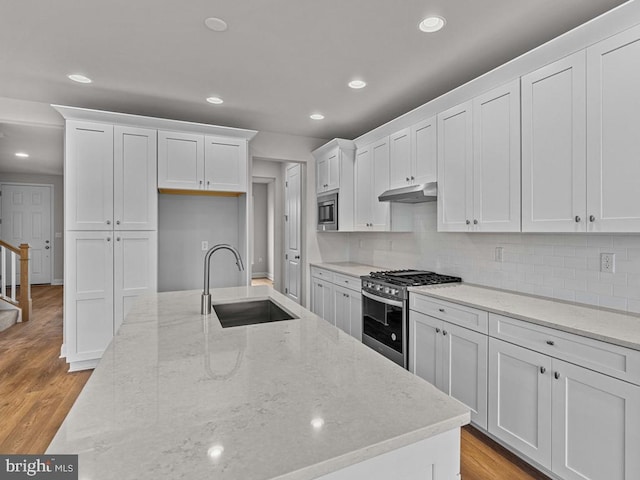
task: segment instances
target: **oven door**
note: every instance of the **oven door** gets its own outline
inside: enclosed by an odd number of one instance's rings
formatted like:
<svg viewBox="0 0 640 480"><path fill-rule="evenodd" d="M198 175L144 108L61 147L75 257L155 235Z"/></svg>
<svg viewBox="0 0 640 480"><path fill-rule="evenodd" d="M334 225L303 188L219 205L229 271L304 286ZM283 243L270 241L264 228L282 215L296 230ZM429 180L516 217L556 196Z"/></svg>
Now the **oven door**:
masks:
<svg viewBox="0 0 640 480"><path fill-rule="evenodd" d="M362 290L363 334L363 343L400 365L407 369L406 342L406 316L405 302L380 297Z"/></svg>

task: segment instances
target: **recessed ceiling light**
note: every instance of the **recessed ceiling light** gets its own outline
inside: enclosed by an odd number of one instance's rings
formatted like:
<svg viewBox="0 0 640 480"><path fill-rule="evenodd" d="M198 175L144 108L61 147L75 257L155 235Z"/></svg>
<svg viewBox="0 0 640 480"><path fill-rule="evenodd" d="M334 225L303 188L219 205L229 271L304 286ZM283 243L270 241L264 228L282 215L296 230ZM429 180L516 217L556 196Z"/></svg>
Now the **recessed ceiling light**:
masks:
<svg viewBox="0 0 640 480"><path fill-rule="evenodd" d="M209 447L208 454L210 458L216 459L220 457L224 451L224 447L221 445L215 445L210 448Z"/></svg>
<svg viewBox="0 0 640 480"><path fill-rule="evenodd" d="M214 17L206 18L205 23L206 27L213 31L219 32L223 32L227 30L228 26L226 22L219 18Z"/></svg>
<svg viewBox="0 0 640 480"><path fill-rule="evenodd" d="M314 120L321 120L325 118L324 115L317 113L309 115L311 116L309 117Z"/></svg>
<svg viewBox="0 0 640 480"><path fill-rule="evenodd" d="M359 89L363 88L367 85L366 82L365 82L361 80L353 80L348 83L348 86L353 89Z"/></svg>
<svg viewBox="0 0 640 480"><path fill-rule="evenodd" d="M15 156L21 158L28 158L29 156L29 154L24 152L19 152L15 153Z"/></svg>
<svg viewBox="0 0 640 480"><path fill-rule="evenodd" d="M224 102L221 98L213 96L207 98L206 101L212 104L214 104L218 105L223 103Z"/></svg>
<svg viewBox="0 0 640 480"><path fill-rule="evenodd" d="M429 33L433 33L438 31L443 28L446 22L444 18L437 16L431 16L424 19L419 23L418 28L423 32Z"/></svg>
<svg viewBox="0 0 640 480"><path fill-rule="evenodd" d="M92 80L88 77L84 75L80 74L70 74L69 73L68 78L76 82L81 83L86 83L84 84L92 83Z"/></svg>

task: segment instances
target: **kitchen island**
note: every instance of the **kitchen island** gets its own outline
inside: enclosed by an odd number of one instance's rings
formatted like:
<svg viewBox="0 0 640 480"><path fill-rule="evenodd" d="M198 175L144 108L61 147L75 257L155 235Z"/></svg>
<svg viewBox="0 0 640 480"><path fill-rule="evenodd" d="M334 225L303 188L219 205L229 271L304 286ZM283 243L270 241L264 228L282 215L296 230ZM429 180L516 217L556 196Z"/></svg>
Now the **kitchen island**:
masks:
<svg viewBox="0 0 640 480"><path fill-rule="evenodd" d="M200 291L161 293L140 298L119 330L48 449L49 454L78 453L80 478L94 480L119 479L278 479L297 480L319 478L328 480L402 478L453 479L459 474L459 428L469 422L469 409L277 292L268 286L213 289L213 304L270 298L298 319L223 329L216 315L200 316Z"/></svg>

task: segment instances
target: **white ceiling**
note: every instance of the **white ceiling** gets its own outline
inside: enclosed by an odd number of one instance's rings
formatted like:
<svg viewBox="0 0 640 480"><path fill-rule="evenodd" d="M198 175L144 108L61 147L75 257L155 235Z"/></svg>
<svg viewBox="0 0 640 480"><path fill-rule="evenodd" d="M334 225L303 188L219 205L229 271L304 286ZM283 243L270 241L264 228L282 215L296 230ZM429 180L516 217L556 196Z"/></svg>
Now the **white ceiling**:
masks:
<svg viewBox="0 0 640 480"><path fill-rule="evenodd" d="M321 138L354 138L618 5L624 0L223 0L216 1L122 0L0 0L0 97L46 103L53 103ZM444 16L448 23L439 34L423 34L415 27L429 13ZM214 16L223 18L229 25L228 32L218 33L206 29L203 19ZM88 86L68 81L68 73L84 73L95 81ZM366 89L352 90L345 84L356 77L368 81ZM205 102L206 96L220 95L226 102L218 107ZM316 111L325 114L325 121L312 121L308 116ZM6 137L0 140L0 156L5 152ZM5 170L8 160L0 158L0 170Z"/></svg>

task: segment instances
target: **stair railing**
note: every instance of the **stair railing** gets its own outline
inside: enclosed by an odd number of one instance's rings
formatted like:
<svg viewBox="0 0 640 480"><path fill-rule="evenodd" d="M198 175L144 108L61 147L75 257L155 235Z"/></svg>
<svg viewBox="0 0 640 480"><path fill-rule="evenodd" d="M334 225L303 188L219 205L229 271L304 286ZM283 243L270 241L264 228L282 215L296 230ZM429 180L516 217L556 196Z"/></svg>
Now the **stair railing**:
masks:
<svg viewBox="0 0 640 480"><path fill-rule="evenodd" d="M0 299L21 308L21 312L22 321L28 321L30 317L32 305L30 284L29 279L29 244L23 243L16 247L0 240ZM17 294L16 275L18 261L20 268L20 281L19 294ZM9 295L7 295L7 286L10 285ZM9 261L7 261L7 252L9 255Z"/></svg>

